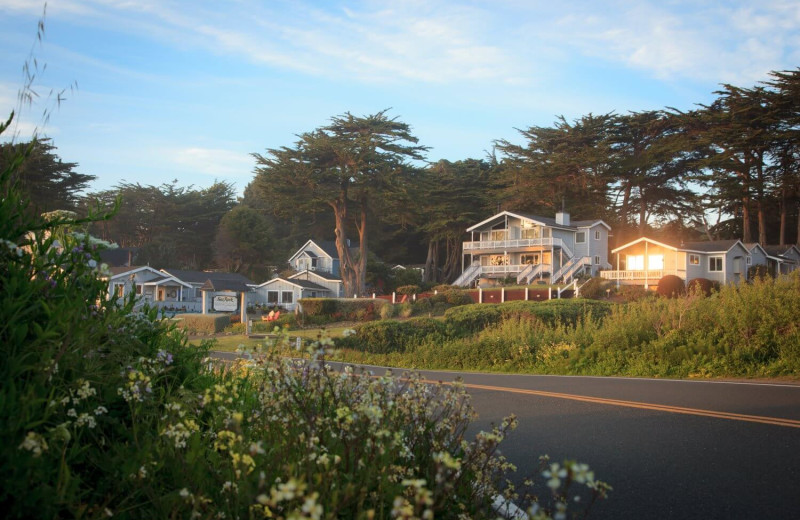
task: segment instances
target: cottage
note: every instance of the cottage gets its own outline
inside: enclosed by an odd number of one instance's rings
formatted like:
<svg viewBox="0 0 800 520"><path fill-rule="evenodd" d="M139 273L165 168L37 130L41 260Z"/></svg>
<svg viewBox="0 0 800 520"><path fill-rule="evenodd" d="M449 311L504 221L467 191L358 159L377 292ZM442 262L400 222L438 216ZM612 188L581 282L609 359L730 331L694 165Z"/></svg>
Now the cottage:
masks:
<svg viewBox="0 0 800 520"><path fill-rule="evenodd" d="M141 301L153 304L157 302L167 302L171 303L185 301L190 294L192 289L189 284L173 276L155 269L148 266L125 266L109 268L111 275L108 279L109 288L108 293L109 298L125 299L133 292Z"/></svg>
<svg viewBox="0 0 800 520"><path fill-rule="evenodd" d="M513 277L521 284L526 284L538 279L550 283L568 283L575 277L583 273L594 275L602 269L611 267L608 263L608 239L611 227L600 219L571 221L569 213L562 211L557 213L555 219L509 211L503 211L467 229L471 236L471 240L463 243L462 274L454 283L466 287L482 280Z"/></svg>
<svg viewBox="0 0 800 520"><path fill-rule="evenodd" d="M603 271L600 274L603 278L616 281L618 285L641 285L647 288L656 285L663 276L674 275L679 277L687 283L693 279L704 278L724 284L729 283L738 283L747 279L748 258L752 265L751 251L739 240L692 242L672 244L643 237L616 248L611 253L616 257L615 261L616 269Z"/></svg>

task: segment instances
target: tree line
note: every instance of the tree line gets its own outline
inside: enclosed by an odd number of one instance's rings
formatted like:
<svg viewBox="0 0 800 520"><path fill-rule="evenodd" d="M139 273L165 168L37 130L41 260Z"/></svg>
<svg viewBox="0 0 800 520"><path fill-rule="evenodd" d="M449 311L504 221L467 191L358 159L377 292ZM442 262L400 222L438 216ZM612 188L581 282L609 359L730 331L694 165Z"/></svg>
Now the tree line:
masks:
<svg viewBox="0 0 800 520"><path fill-rule="evenodd" d="M122 182L111 190L83 193L92 177L75 173L76 164L58 161L51 143L41 142L32 162L23 172L31 194L42 193L39 209L79 209L98 202L108 204L122 196L118 216L92 232L122 245L138 248L137 263L186 268L221 268L261 279L286 265L288 256L310 238L336 241L348 295L366 291L368 265L378 257L386 263L425 263L426 282L451 282L459 273L464 229L502 209L552 216L563 204L575 219L601 218L611 225L618 245L644 234L674 240L739 238L745 242L800 243L800 69L770 73L768 80L750 88L722 84L712 103L684 111L671 108L625 113L589 114L571 121L559 116L552 125L518 129L521 143L499 140L484 158L429 162L427 147L419 143L408 124L384 111L360 117L348 113L333 117L328 124L297 136L294 144L254 154L254 177L238 200L230 183L216 182L209 188L180 187L174 182L154 187Z"/></svg>

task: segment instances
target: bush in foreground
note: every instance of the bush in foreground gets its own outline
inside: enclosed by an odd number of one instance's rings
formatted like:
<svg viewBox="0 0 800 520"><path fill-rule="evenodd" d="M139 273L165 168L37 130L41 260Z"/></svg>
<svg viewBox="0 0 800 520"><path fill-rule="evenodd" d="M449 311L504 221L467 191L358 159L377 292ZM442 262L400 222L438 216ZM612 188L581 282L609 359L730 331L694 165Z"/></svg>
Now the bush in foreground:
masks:
<svg viewBox="0 0 800 520"><path fill-rule="evenodd" d="M501 488L503 477L513 468L495 450L515 424L513 417L470 442L463 438L473 412L460 385L428 385L415 376L374 378L354 371L333 372L324 361L326 341L311 345L307 361L297 362L257 350L249 360L228 368L205 359L207 348L188 347L185 334L158 318L156 309L136 312L133 298L122 305L105 298L107 287L97 255L88 242L56 242L54 231L81 221L29 222L21 213L25 206L10 180L13 168L0 172L0 265L0 434L0 508L11 518L417 518L493 518L495 495L516 496L512 487ZM608 490L582 465L572 463L544 468L553 499L547 509L537 509L537 518L561 513L575 494L569 485L579 483L587 504Z"/></svg>

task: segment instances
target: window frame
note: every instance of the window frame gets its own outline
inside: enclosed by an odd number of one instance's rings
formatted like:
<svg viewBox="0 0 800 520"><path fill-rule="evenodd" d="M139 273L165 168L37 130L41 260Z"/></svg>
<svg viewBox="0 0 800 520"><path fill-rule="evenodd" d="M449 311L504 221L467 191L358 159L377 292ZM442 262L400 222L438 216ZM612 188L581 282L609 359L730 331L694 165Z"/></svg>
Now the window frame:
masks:
<svg viewBox="0 0 800 520"><path fill-rule="evenodd" d="M266 297L267 303L268 304L277 304L279 303L280 295L280 291L276 290L267 290L266 292L267 299ZM272 298L273 294L274 296L274 301Z"/></svg>
<svg viewBox="0 0 800 520"><path fill-rule="evenodd" d="M294 292L292 291L282 290L280 296L280 303L283 304L290 304L294 303ZM288 294L288 298L287 300L287 296Z"/></svg>
<svg viewBox="0 0 800 520"><path fill-rule="evenodd" d="M688 258L689 265L695 265L699 266L700 264L700 255L696 254L691 254L690 252L689 256L689 260Z"/></svg>
<svg viewBox="0 0 800 520"><path fill-rule="evenodd" d="M597 240L597 241L601 240L601 234L600 230L595 230L594 235L595 240Z"/></svg>
<svg viewBox="0 0 800 520"><path fill-rule="evenodd" d="M582 244L586 243L586 232L584 231L577 231L575 237L575 243L578 244Z"/></svg>
<svg viewBox="0 0 800 520"><path fill-rule="evenodd" d="M724 257L718 255L716 256L710 256L708 266L708 272L720 273L724 271Z"/></svg>

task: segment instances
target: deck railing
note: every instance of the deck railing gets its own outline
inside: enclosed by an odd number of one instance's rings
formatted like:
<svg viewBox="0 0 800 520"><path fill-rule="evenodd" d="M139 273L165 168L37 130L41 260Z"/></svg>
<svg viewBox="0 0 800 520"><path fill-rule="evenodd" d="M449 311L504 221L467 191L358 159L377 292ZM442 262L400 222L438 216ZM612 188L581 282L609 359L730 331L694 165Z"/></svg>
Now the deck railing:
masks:
<svg viewBox="0 0 800 520"><path fill-rule="evenodd" d="M636 280L652 280L656 281L667 275L675 275L685 279L685 271L681 271L673 269L663 269L661 270L609 270L600 272L600 276L605 279L614 280L627 280L631 281Z"/></svg>

